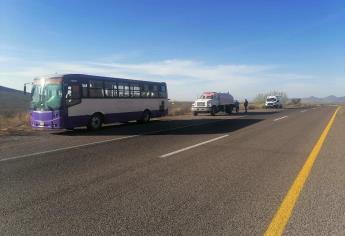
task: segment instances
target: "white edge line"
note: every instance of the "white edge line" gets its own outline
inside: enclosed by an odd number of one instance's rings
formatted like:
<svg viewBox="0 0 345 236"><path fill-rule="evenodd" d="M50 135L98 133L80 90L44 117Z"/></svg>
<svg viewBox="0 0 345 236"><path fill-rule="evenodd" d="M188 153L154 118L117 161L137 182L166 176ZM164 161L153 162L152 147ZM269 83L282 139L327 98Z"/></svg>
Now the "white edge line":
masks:
<svg viewBox="0 0 345 236"><path fill-rule="evenodd" d="M0 159L0 162L2 162L10 160L20 159L22 158L35 156L45 154L72 149L88 146L96 145L99 144L106 143L114 141L127 139L132 138L139 136L140 135L134 135L130 136L120 137L118 138L101 141L94 142L90 143L77 145L73 146L66 147L50 150L39 152L28 154L11 157Z"/></svg>
<svg viewBox="0 0 345 236"><path fill-rule="evenodd" d="M307 112L307 110L301 110L303 111L299 111L302 113Z"/></svg>
<svg viewBox="0 0 345 236"><path fill-rule="evenodd" d="M284 116L273 120L274 121L278 121L283 119L288 118L288 116Z"/></svg>
<svg viewBox="0 0 345 236"><path fill-rule="evenodd" d="M105 140L89 143L72 146L66 147L50 150L39 152L28 154L10 157L0 159L0 163L6 161L19 159L23 158L36 156L51 153L68 150L73 149L101 144L102 144L115 141L123 140L137 137L145 135L159 133L163 132L170 131L187 128L189 127L205 125L224 121L229 119L223 119L225 120L220 120L198 124L187 125L185 126L160 130L155 131L147 132L140 134L122 137L111 139ZM242 118L247 116L239 116L235 118Z"/></svg>
<svg viewBox="0 0 345 236"><path fill-rule="evenodd" d="M228 134L226 135L225 135L215 138L199 143L194 145L177 150L163 155L159 156L161 158L165 158L179 153L185 151L198 147L202 145L203 145L219 140L229 136Z"/></svg>

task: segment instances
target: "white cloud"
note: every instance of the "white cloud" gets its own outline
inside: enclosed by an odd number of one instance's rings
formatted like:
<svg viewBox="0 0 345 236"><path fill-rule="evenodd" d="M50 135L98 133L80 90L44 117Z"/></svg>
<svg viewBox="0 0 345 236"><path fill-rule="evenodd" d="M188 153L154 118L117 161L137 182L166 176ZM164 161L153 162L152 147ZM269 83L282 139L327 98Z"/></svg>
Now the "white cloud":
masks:
<svg viewBox="0 0 345 236"><path fill-rule="evenodd" d="M278 67L271 65L257 65L225 64L211 65L200 61L175 59L144 63L107 63L103 61L39 62L34 62L16 61L16 66L8 66L5 64L12 64L4 58L0 57L0 61L5 62L0 65L0 84L9 87L21 88L23 83L31 81L33 77L40 75L56 73L80 73L145 80L164 81L168 82L170 98L181 100L190 100L205 90L220 91L229 91L239 98L247 97L252 98L258 93L273 90L282 90L288 92L293 92L297 87L299 91L304 81L314 78L308 75L300 75L292 73L277 73Z"/></svg>
<svg viewBox="0 0 345 236"><path fill-rule="evenodd" d="M13 62L17 61L17 59L13 57L3 56L0 55L0 63L5 64L13 63Z"/></svg>

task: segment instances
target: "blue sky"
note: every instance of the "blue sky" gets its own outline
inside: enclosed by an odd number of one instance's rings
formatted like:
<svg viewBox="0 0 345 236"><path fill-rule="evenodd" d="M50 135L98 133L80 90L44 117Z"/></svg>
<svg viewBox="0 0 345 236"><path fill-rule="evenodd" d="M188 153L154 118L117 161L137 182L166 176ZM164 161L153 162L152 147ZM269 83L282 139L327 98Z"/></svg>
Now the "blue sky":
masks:
<svg viewBox="0 0 345 236"><path fill-rule="evenodd" d="M204 90L229 91L239 98L252 98L258 93L274 90L285 91L291 97L345 95L345 3L341 1L175 1L129 1L58 1L0 0L0 85L21 89L24 82L29 82L35 76L54 73L83 73L168 82L170 99L191 100Z"/></svg>

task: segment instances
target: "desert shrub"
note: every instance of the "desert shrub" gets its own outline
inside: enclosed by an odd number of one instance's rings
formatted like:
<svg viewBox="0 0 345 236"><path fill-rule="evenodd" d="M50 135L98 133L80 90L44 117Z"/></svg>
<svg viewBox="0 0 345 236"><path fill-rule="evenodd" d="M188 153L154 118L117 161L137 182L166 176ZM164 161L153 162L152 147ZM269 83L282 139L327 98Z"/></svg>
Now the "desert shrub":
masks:
<svg viewBox="0 0 345 236"><path fill-rule="evenodd" d="M185 102L173 101L175 102L170 102L169 107L169 115L172 116L181 115L190 114L191 112L191 110L192 102Z"/></svg>
<svg viewBox="0 0 345 236"><path fill-rule="evenodd" d="M249 104L248 107L249 110L254 110L258 108L258 107L253 104Z"/></svg>
<svg viewBox="0 0 345 236"><path fill-rule="evenodd" d="M290 103L293 105L297 105L301 104L301 98L294 98L290 100Z"/></svg>

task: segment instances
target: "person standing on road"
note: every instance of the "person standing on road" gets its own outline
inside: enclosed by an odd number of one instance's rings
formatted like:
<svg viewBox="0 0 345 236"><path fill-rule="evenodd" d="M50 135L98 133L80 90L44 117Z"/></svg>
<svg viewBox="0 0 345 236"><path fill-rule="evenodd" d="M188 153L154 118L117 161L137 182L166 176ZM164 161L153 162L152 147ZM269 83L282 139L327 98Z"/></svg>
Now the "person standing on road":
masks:
<svg viewBox="0 0 345 236"><path fill-rule="evenodd" d="M246 99L245 98L244 107L245 109L245 113L247 113L248 104L248 100Z"/></svg>

